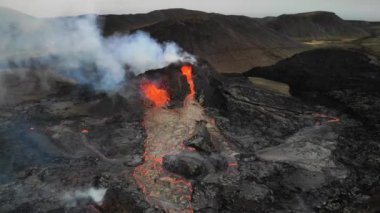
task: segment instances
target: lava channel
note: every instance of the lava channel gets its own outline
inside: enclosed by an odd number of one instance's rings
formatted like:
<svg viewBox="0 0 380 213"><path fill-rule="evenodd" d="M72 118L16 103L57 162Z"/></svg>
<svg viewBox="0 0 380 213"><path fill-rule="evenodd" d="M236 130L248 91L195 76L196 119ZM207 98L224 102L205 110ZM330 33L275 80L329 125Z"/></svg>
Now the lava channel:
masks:
<svg viewBox="0 0 380 213"><path fill-rule="evenodd" d="M192 147L187 147L182 143L193 135L195 128L198 121L206 121L211 127L213 133L218 132L214 120L208 117L204 111L203 107L193 98L195 93L191 67L186 66L186 68L182 68L182 74L186 76L190 87L190 95L185 100L184 107L175 109L168 109L160 107L156 107L148 109L144 118L144 126L146 131L147 137L145 141L144 163L134 169L133 175L137 183L145 196L146 200L152 205L165 210L167 212L194 212L192 205L192 196L193 190L192 183L184 178L168 171L163 168L163 156L195 151ZM224 148L227 155L232 157L232 150ZM231 165L236 165L236 161L234 160Z"/></svg>

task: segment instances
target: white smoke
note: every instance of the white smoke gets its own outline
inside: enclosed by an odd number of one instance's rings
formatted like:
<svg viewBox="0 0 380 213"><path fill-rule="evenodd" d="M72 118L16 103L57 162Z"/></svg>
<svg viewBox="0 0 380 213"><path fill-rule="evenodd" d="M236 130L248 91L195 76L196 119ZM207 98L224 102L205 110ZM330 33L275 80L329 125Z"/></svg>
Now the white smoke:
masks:
<svg viewBox="0 0 380 213"><path fill-rule="evenodd" d="M102 188L98 189L92 188L88 188L90 189L82 190L77 190L73 192L67 192L62 196L62 200L64 204L68 207L75 207L80 200L91 199L91 200L99 205L103 204L102 203L107 190Z"/></svg>
<svg viewBox="0 0 380 213"><path fill-rule="evenodd" d="M107 91L116 91L124 81L126 68L138 75L148 70L161 68L176 62L194 62L194 57L183 51L179 46L172 42L160 44L148 34L140 31L129 35L117 35L104 39L98 25L96 16L86 16L80 17L42 20L29 17L24 17L17 14L0 12L0 70L14 71L16 67L49 68L75 80L79 83L92 85L95 89Z"/></svg>
<svg viewBox="0 0 380 213"><path fill-rule="evenodd" d="M113 57L123 64L127 64L137 73L141 73L145 71L150 69L161 68L171 63L181 61L186 61L190 62L195 59L187 53L182 51L178 46L178 45L172 42L161 44L158 43L151 37L147 33L140 31L135 33L128 36L116 36L106 39L107 48L110 50L113 50Z"/></svg>

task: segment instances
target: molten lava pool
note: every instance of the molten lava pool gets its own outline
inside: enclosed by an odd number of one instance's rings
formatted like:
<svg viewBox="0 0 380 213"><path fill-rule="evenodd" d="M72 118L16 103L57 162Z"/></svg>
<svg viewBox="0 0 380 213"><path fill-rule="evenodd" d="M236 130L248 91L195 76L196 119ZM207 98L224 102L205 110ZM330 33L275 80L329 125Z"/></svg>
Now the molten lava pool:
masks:
<svg viewBox="0 0 380 213"><path fill-rule="evenodd" d="M141 85L141 89L147 99L151 101L157 107L162 107L168 104L170 100L170 98L168 92L164 89L158 88L154 83L148 82L146 82Z"/></svg>

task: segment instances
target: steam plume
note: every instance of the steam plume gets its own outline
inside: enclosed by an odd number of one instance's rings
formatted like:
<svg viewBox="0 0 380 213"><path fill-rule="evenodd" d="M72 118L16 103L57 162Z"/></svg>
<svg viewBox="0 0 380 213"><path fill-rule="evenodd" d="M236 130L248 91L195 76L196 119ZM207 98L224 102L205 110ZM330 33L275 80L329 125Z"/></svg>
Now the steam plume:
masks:
<svg viewBox="0 0 380 213"><path fill-rule="evenodd" d="M106 193L107 189L100 188L102 189L88 188L90 189L82 190L77 190L73 192L67 192L63 195L62 200L66 205L68 207L72 207L76 206L78 201L85 199L90 199L94 202L98 204L101 204Z"/></svg>
<svg viewBox="0 0 380 213"><path fill-rule="evenodd" d="M160 44L146 33L141 31L128 35L117 35L107 38L103 37L99 28L96 16L87 16L72 18L50 19L35 19L8 12L9 13L0 13L0 72L7 70L13 72L17 67L38 69L42 67L54 70L65 76L73 79L80 84L90 84L96 89L110 92L116 91L124 80L126 68L133 72L138 74L150 69L161 68L171 63L182 61L193 62L194 58L172 42Z"/></svg>

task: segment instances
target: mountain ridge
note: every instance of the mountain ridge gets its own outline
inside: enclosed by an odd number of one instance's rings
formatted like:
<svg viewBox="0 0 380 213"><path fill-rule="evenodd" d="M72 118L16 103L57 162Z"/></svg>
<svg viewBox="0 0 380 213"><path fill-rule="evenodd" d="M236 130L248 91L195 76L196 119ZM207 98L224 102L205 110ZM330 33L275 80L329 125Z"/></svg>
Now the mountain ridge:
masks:
<svg viewBox="0 0 380 213"><path fill-rule="evenodd" d="M321 40L332 40L353 39L357 39L369 36L370 34L364 29L356 26L348 21L344 20L332 12L320 11L313 11L315 12L310 12L294 14L287 14L281 15L277 17L264 19L264 21L268 27L272 28L278 32L300 41Z"/></svg>
<svg viewBox="0 0 380 213"><path fill-rule="evenodd" d="M170 14L178 14L178 9L170 10L156 11L146 14L144 19L147 20L141 27L136 27L129 24L137 17L124 16L124 20L130 18L129 23L123 24L119 22L111 23L115 16L102 16L104 33L107 37L108 36L122 32L132 32L138 30L147 31L155 38L162 42L169 41L174 41L187 51L207 60L214 67L220 72L241 72L255 66L262 66L269 65L309 48L305 45L300 43L280 34L264 25L260 20L244 16L226 15L185 10L184 15L171 17ZM159 17L157 15L151 16L151 14L165 14Z"/></svg>
<svg viewBox="0 0 380 213"><path fill-rule="evenodd" d="M101 32L106 37L118 34L128 34L140 30L148 32L156 39L162 42L174 41L185 50L206 60L217 70L224 73L239 73L257 67L270 65L301 52L314 48L302 42L306 40L312 40L357 39L370 35L368 22L359 22L345 21L332 12L318 11L295 14L287 14L276 17L256 18L237 15L228 15L176 8L174 9L157 10L146 13L119 15L99 15L98 19ZM10 13L16 14L19 12L2 8ZM51 18L46 19L34 18L30 20L51 20ZM26 22L29 16L25 16Z"/></svg>

